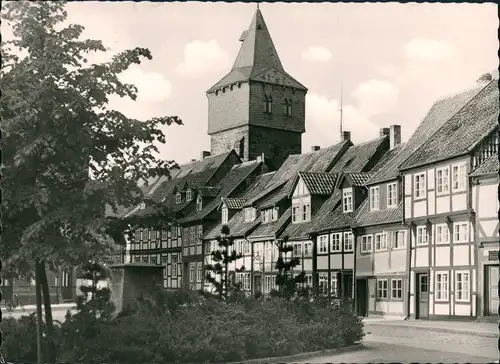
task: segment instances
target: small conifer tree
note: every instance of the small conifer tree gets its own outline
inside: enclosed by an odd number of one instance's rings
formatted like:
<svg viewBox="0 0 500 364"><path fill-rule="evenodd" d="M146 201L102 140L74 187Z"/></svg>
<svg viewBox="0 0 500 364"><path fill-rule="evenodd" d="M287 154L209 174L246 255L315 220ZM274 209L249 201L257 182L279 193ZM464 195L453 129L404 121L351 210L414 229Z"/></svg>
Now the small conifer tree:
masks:
<svg viewBox="0 0 500 364"><path fill-rule="evenodd" d="M301 271L299 274L294 276L294 268L300 264L300 258L287 256L287 254L293 251L293 247L288 242L288 236L285 236L281 239L276 240L279 256L276 263L276 269L278 270L278 274L276 278L277 291L272 292L273 296L278 296L290 299L294 297L298 291L297 285L305 283L305 272Z"/></svg>
<svg viewBox="0 0 500 364"><path fill-rule="evenodd" d="M239 291L239 284L234 284L230 278L229 265L244 256L240 253L237 253L233 247L234 245L234 238L230 237L230 230L227 225L223 225L221 229L221 235L217 237L218 249L211 252L211 256L212 264L208 264L206 267L206 281L210 283L214 286L217 296L222 299L227 301L230 292L234 292ZM246 268L244 266L235 269L235 273L243 272Z"/></svg>

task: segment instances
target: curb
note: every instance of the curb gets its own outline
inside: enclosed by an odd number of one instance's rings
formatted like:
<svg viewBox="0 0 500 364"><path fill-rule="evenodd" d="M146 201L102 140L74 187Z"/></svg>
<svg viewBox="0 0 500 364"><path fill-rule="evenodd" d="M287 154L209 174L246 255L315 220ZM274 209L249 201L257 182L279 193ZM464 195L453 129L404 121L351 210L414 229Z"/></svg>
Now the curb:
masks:
<svg viewBox="0 0 500 364"><path fill-rule="evenodd" d="M67 303L63 304L52 304L51 306L52 310L56 309L61 309L76 308L76 303ZM36 305L26 305L25 307L24 305L24 310L18 307L15 308L12 312L21 312L32 310L36 310ZM5 307L1 307L1 311L4 312L10 312Z"/></svg>
<svg viewBox="0 0 500 364"><path fill-rule="evenodd" d="M394 325L388 322L370 322L369 325L372 326L384 326L397 327L410 328L419 330L439 332L460 334L467 335L490 338L499 338L499 333L492 332L476 331L462 330L458 330L453 328L435 327L411 325L406 326L398 324Z"/></svg>
<svg viewBox="0 0 500 364"><path fill-rule="evenodd" d="M300 359L308 359L314 357L320 356L324 356L359 350L363 349L363 343L359 343L353 345L335 349L330 349L312 352L302 353L286 356L280 357L260 358L241 361L235 362L230 362L225 364L247 364L270 363L277 363L292 362L296 361Z"/></svg>

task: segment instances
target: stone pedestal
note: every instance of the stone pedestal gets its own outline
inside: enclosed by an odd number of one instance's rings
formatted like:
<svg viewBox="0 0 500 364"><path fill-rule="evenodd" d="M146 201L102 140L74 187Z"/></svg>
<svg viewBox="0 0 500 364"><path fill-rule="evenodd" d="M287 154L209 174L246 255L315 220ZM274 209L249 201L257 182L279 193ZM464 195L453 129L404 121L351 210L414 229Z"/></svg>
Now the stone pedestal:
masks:
<svg viewBox="0 0 500 364"><path fill-rule="evenodd" d="M110 281L111 285L111 299L114 303L118 312L128 308L134 305L136 299L140 297L154 299L155 292L163 286L163 266L141 263L129 263L127 264L110 265L112 276Z"/></svg>

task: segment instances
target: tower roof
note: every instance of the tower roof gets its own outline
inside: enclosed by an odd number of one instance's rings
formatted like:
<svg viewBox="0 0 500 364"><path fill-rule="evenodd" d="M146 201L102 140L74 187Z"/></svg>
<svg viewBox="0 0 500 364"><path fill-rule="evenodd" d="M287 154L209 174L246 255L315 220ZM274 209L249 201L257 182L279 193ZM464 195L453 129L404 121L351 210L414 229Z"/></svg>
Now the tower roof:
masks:
<svg viewBox="0 0 500 364"><path fill-rule="evenodd" d="M283 67L261 12L258 7L247 31L244 31L240 37L241 47L230 72L206 92L209 93L221 87L239 82L252 80L270 83L278 83L287 86L294 87L298 89L307 90L307 88L301 84L287 73Z"/></svg>

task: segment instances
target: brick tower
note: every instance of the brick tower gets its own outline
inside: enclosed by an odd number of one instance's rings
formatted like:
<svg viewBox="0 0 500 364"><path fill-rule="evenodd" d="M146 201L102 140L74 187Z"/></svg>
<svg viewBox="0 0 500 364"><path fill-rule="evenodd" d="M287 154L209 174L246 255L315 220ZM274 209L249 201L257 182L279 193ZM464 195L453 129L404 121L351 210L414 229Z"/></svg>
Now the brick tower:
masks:
<svg viewBox="0 0 500 364"><path fill-rule="evenodd" d="M301 153L301 137L305 129L305 98L307 89L284 70L260 10L257 8L248 30L244 31L240 38L241 47L231 71L216 84L208 90L209 112L208 133L211 137L211 154L219 154L233 149L245 160L252 160L263 154L270 168L279 168L288 155Z"/></svg>

